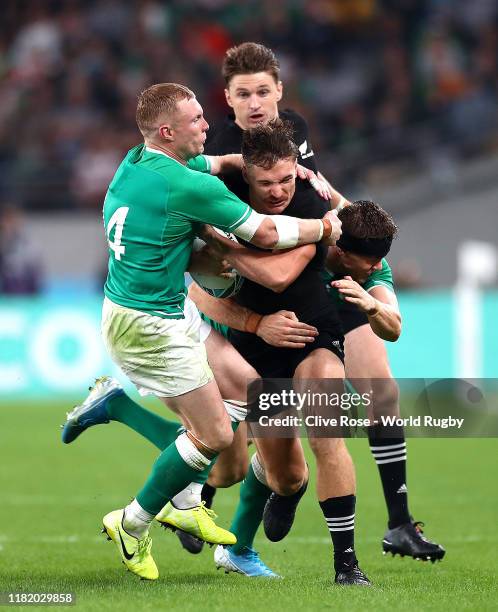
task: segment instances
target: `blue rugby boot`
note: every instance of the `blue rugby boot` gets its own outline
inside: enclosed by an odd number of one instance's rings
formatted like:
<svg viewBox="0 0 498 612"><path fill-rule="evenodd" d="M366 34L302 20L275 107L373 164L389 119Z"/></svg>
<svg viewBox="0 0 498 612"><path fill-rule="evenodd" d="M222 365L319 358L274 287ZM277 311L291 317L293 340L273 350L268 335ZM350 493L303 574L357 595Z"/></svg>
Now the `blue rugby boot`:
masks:
<svg viewBox="0 0 498 612"><path fill-rule="evenodd" d="M109 423L110 419L106 409L106 405L109 400L125 393L119 382L111 377L105 376L96 379L94 386L89 389L90 393L82 404L74 408L71 412L67 413L66 423L62 426L62 442L68 444L72 442L84 431L93 425Z"/></svg>
<svg viewBox="0 0 498 612"><path fill-rule="evenodd" d="M270 569L259 557L258 553L249 547L245 547L238 553L233 552L230 546L217 546L214 553L214 559L217 569L223 568L225 573L234 572L250 577L282 578Z"/></svg>

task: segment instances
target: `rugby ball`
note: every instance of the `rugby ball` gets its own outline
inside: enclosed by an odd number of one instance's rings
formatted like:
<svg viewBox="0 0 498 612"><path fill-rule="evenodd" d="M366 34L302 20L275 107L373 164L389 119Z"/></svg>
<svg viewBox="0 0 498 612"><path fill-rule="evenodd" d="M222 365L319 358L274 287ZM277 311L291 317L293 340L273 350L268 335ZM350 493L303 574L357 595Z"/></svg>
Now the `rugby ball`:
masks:
<svg viewBox="0 0 498 612"><path fill-rule="evenodd" d="M243 284L244 278L239 275L235 269L233 269L229 278L212 275L206 275L193 272L189 274L195 282L205 291L214 297L221 298L227 298L237 294ZM193 244L193 251L200 251L206 244L201 238L195 237ZM233 234L214 227L217 232L233 241L237 242L236 238Z"/></svg>

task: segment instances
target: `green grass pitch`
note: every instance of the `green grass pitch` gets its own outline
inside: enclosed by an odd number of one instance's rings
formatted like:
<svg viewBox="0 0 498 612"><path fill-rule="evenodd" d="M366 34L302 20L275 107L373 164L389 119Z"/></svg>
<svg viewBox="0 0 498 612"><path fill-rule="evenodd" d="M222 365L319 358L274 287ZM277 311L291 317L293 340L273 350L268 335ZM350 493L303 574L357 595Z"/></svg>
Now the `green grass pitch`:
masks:
<svg viewBox="0 0 498 612"><path fill-rule="evenodd" d="M498 566L498 494L496 484L498 457L496 440L409 440L409 492L414 518L426 521L426 534L446 546L447 554L443 562L435 565L381 555L380 543L387 519L377 471L365 440L353 440L349 445L357 467L358 491L356 548L362 567L375 585L370 589L334 587L332 583L331 548L328 535L311 487L302 501L293 530L285 541L272 545L260 533L255 544L263 559L286 579L279 581L264 581L215 571L210 548L195 557L182 550L175 535L153 526L153 552L162 576L154 583L142 582L124 570L115 547L100 534L101 518L107 511L124 506L140 487L156 455L155 448L118 423L91 429L73 444L65 447L60 441L59 428L70 405L1 405L0 412L1 463L0 468L0 591L76 593L76 610L326 610L497 610L496 578ZM227 526L237 498L238 486L218 493L214 503L222 525Z"/></svg>

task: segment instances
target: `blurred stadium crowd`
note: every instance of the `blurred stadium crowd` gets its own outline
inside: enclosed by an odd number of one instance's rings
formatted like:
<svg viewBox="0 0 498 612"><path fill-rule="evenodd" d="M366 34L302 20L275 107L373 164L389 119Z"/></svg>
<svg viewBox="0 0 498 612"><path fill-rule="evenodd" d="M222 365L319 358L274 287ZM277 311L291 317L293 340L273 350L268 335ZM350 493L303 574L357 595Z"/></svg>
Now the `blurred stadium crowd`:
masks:
<svg viewBox="0 0 498 612"><path fill-rule="evenodd" d="M498 146L497 93L498 4L493 0L342 0L247 0L241 3L224 0L37 0L3 0L0 29L0 199L30 209L101 208L102 195L124 151L140 140L134 121L137 92L153 82L176 81L188 84L198 95L211 124L226 112L220 66L225 49L246 39L263 42L274 49L281 60L286 104L301 112L310 123L322 171L347 192L382 168L401 169L414 164L423 168L436 155L469 156Z"/></svg>

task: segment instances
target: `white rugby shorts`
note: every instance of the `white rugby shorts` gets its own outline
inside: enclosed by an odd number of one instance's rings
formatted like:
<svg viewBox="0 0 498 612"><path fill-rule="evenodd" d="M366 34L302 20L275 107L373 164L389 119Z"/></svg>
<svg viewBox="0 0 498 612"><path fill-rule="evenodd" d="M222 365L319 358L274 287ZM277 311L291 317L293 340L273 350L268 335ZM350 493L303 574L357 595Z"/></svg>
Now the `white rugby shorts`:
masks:
<svg viewBox="0 0 498 612"><path fill-rule="evenodd" d="M205 348L201 335L201 319L194 303L188 297L185 302L184 319L166 319L115 304L106 297L103 306L101 330L104 342L109 353L113 360L135 385L142 396L152 394L159 397L175 397L205 385L213 379L213 374L209 365ZM208 336L204 328L203 339Z"/></svg>

